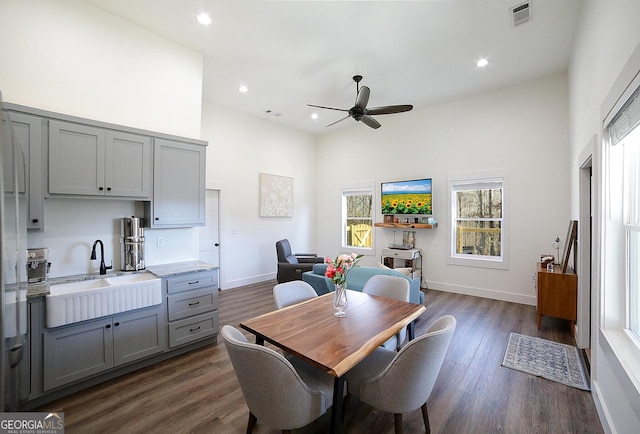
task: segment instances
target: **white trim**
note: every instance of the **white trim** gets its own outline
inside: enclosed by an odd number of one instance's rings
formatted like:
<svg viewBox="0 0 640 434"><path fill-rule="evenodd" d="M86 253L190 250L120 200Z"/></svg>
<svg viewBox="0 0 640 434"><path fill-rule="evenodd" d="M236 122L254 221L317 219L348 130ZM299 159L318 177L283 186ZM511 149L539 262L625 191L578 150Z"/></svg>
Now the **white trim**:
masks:
<svg viewBox="0 0 640 434"><path fill-rule="evenodd" d="M509 203L509 172L505 169L497 169L472 172L460 172L447 174L447 223L449 227L447 234L447 264L505 270L509 270L509 215L508 211ZM494 185L499 181L502 185L502 196L503 214L501 220L501 257L495 257L472 255L462 255L454 253L455 241L454 207L454 200L453 195L454 185L465 184L471 186L481 186Z"/></svg>
<svg viewBox="0 0 640 434"><path fill-rule="evenodd" d="M492 289L468 286L463 286L428 280L427 283L429 290L433 290L473 296L527 305L536 306L537 304L537 300L536 295L527 295L501 291L497 291Z"/></svg>
<svg viewBox="0 0 640 434"><path fill-rule="evenodd" d="M593 153L597 145L598 135L594 134L581 153L578 159L579 201L578 248L577 246L578 270L577 318L575 330L576 344L578 348L591 348L591 295L593 286L592 273L592 226L592 221L595 190L592 184L593 174Z"/></svg>
<svg viewBox="0 0 640 434"><path fill-rule="evenodd" d="M352 253L361 254L367 256L375 256L376 249L375 248L375 226L374 226L376 215L376 187L374 181L362 181L343 184L340 188L341 209L340 222L340 253ZM370 193L372 197L371 210L371 234L372 240L370 248L345 246L345 221L343 201L346 192L346 195L368 194Z"/></svg>

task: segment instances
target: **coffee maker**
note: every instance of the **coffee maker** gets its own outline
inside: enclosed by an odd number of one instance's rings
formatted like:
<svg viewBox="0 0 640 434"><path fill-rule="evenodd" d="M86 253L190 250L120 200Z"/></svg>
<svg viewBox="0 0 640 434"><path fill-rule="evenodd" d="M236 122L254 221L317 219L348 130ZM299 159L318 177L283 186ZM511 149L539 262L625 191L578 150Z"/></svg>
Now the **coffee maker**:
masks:
<svg viewBox="0 0 640 434"><path fill-rule="evenodd" d="M32 248L27 250L27 275L29 284L42 282L46 281L48 271L51 264L47 261L48 255L48 250L45 248Z"/></svg>
<svg viewBox="0 0 640 434"><path fill-rule="evenodd" d="M144 254L144 237L143 218L132 217L121 219L121 271L137 271L145 269Z"/></svg>

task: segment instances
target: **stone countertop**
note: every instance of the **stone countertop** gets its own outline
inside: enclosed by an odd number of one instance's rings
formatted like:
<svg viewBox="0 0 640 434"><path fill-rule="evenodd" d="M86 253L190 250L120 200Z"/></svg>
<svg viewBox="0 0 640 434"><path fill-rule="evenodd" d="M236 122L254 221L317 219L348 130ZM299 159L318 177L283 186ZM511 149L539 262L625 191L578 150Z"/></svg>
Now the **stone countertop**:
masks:
<svg viewBox="0 0 640 434"><path fill-rule="evenodd" d="M146 269L159 277L167 277L201 271L207 271L220 268L219 267L200 261L189 261L185 262L173 263L150 266Z"/></svg>
<svg viewBox="0 0 640 434"><path fill-rule="evenodd" d="M45 282L27 284L27 298L41 297L49 294L50 290L50 285L102 278L106 278L125 274L136 273L138 272L128 272L117 271L115 272L110 272L105 275L98 275L94 274L88 275L79 275L59 277L49 279ZM219 267L200 261L188 261L184 262L172 263L150 266L140 272L148 271L161 278L201 271L207 271L220 268Z"/></svg>

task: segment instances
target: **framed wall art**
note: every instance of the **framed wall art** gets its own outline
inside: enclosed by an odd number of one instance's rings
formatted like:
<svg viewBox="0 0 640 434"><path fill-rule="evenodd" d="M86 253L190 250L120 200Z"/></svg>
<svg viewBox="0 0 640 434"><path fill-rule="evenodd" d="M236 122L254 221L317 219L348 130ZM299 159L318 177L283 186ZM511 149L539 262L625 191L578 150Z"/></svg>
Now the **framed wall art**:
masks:
<svg viewBox="0 0 640 434"><path fill-rule="evenodd" d="M282 176L263 173L260 173L260 192L259 217L293 217L293 178Z"/></svg>

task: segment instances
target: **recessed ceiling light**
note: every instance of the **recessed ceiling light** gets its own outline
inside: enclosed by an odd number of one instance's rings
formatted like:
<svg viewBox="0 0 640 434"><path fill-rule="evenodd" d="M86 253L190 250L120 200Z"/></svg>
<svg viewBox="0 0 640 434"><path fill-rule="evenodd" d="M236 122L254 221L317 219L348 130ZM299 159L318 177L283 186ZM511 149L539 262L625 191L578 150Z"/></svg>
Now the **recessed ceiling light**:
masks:
<svg viewBox="0 0 640 434"><path fill-rule="evenodd" d="M476 64L477 67L484 67L488 65L489 61L485 58L482 58L478 60Z"/></svg>
<svg viewBox="0 0 640 434"><path fill-rule="evenodd" d="M313 113L312 115L311 113L311 118L315 120L316 119L318 119L318 115L317 113Z"/></svg>
<svg viewBox="0 0 640 434"><path fill-rule="evenodd" d="M241 85L238 89L241 93L245 93L248 92L248 87L244 85Z"/></svg>
<svg viewBox="0 0 640 434"><path fill-rule="evenodd" d="M198 22L203 25L210 25L212 21L212 20L208 14L203 12L203 13L198 14L197 17Z"/></svg>

